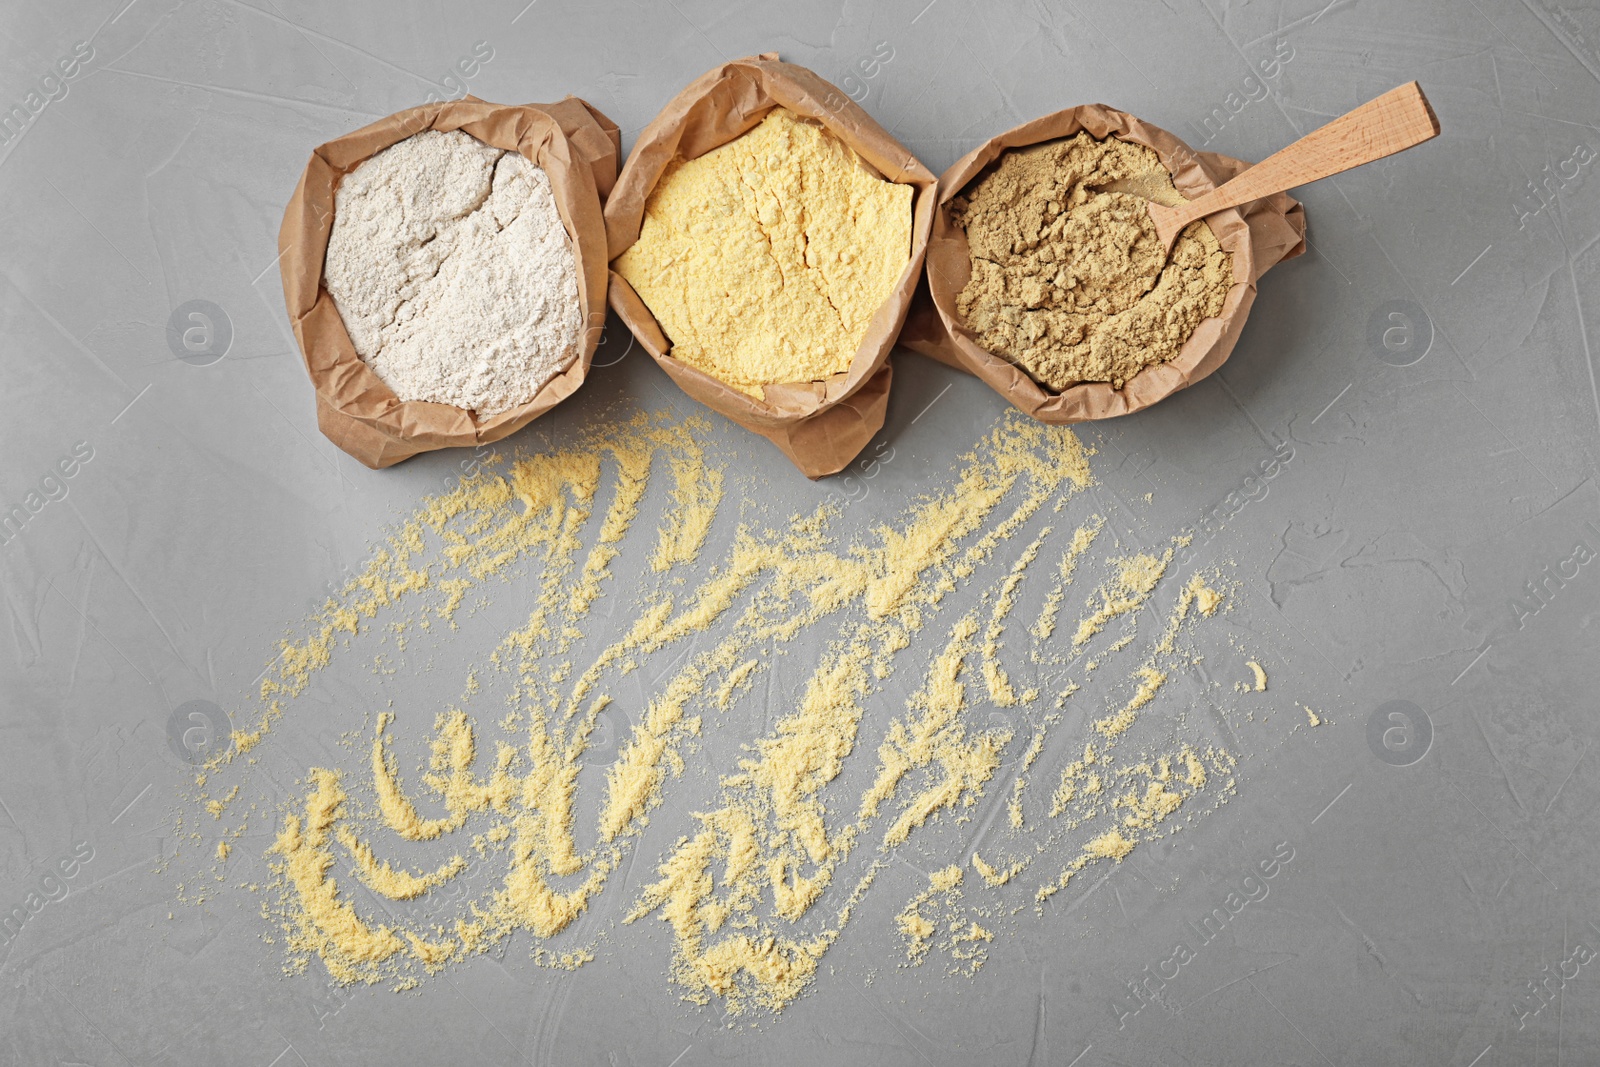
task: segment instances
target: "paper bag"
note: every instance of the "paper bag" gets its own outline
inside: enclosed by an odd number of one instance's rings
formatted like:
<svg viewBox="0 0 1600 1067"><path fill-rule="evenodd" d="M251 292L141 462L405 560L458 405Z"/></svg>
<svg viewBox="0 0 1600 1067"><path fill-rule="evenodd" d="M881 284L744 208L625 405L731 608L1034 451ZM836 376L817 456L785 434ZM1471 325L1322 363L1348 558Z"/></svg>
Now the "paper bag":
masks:
<svg viewBox="0 0 1600 1067"><path fill-rule="evenodd" d="M571 96L549 105L496 105L473 98L420 106L390 116L316 148L287 207L279 236L280 266L289 317L315 390L319 428L332 442L368 467L381 469L431 449L489 443L507 437L572 394L584 381L604 326L607 265L603 199L615 182L620 151L619 127L586 102ZM324 259L333 223L335 192L343 176L376 153L429 128L442 131L460 130L493 147L516 151L546 171L576 258L581 311L587 328L580 356L525 404L487 417L447 404L401 400L357 354L331 297L322 284Z"/></svg>
<svg viewBox="0 0 1600 1067"><path fill-rule="evenodd" d="M1078 383L1058 393L1036 382L1023 368L982 348L957 314L957 298L972 275L967 235L950 219L949 202L983 173L1005 150L1069 137L1084 129L1097 139L1112 136L1155 149L1184 197L1194 199L1249 167L1248 163L1211 153L1195 153L1173 134L1104 105L1085 105L1044 116L993 138L960 159L941 176L924 280L899 342L907 348L979 376L1021 411L1040 421L1058 425L1134 413L1206 377L1223 364L1234 347L1255 296L1257 279L1271 266L1304 252L1305 216L1301 203L1281 193L1206 218L1221 246L1232 254L1234 278L1219 316L1203 320L1172 360L1145 366L1118 390L1109 383Z"/></svg>
<svg viewBox="0 0 1600 1067"><path fill-rule="evenodd" d="M773 441L807 476L815 478L842 470L883 425L892 370L886 361L911 304L933 218L936 178L847 95L808 69L779 61L775 52L728 62L690 83L641 133L605 206L609 258L613 261L638 240L648 198L673 158L694 159L746 133L778 106L823 125L889 181L914 186L911 256L895 288L873 317L848 369L823 381L766 385L765 400L754 398L673 357L661 326L634 289L615 272L611 273L609 301L640 343L685 392L744 427Z"/></svg>

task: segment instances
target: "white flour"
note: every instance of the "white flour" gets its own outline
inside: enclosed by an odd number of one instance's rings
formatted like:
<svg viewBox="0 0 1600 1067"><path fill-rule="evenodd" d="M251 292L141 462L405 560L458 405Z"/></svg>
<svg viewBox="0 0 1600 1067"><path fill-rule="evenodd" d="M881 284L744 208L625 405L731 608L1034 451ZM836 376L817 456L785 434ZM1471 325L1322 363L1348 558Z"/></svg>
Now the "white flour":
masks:
<svg viewBox="0 0 1600 1067"><path fill-rule="evenodd" d="M335 214L323 276L358 354L401 399L449 403L488 416L524 403L579 355L582 337L576 261L544 171L515 153L492 148L461 132L424 131L377 154L345 176L336 193Z"/></svg>

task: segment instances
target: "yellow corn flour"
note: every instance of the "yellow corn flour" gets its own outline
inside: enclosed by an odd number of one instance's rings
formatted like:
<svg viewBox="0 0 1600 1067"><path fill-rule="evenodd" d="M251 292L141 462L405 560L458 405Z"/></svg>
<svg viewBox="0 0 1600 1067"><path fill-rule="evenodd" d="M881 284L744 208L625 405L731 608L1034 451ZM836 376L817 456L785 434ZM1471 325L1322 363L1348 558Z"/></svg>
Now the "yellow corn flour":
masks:
<svg viewBox="0 0 1600 1067"><path fill-rule="evenodd" d="M1145 206L1148 199L1170 205L1183 202L1155 150L1111 137L1099 142L1084 131L1067 139L1006 151L988 173L951 201L952 221L967 234L973 272L957 300L959 314L984 349L1014 361L1045 386L1058 391L1080 382L1108 382L1119 389L1145 366L1172 359L1204 318L1219 315L1233 279L1231 258L1203 220L1189 225L1167 257Z"/></svg>
<svg viewBox="0 0 1600 1067"><path fill-rule="evenodd" d="M895 924L905 940L908 962L914 965L922 963L936 944L950 955L952 964L947 973L972 976L987 959L986 945L994 940L994 933L978 924L963 907L961 889L964 873L959 866L953 865L930 874L928 887L913 897L895 918Z"/></svg>
<svg viewBox="0 0 1600 1067"><path fill-rule="evenodd" d="M1070 431L1006 414L932 490L867 532L827 503L764 526L755 510L724 505L732 480L703 420L644 415L578 434L563 450L497 460L391 529L364 569L283 645L261 685L256 718L195 778L199 828L186 829L217 876L234 872L251 809L267 804L273 820L263 907L291 974L317 964L335 981L407 989L520 935L540 966L581 967L605 940L621 955L641 924L661 924L673 946L669 981L687 1001L722 1000L730 1012L783 1009L815 981L820 963L870 897L884 899L912 966L938 952L952 974L972 975L992 947L1090 865L1122 862L1141 842L1175 832L1232 795L1234 757L1160 699L1164 681L1196 659L1185 641L1226 599L1200 575L1167 589L1168 549L1089 559L1104 517L1060 521L1092 482L1087 452ZM279 731L331 706L317 699L318 674L334 662L369 657L382 682L374 714L346 737L348 757L287 771L301 783L288 805L254 776ZM425 668L403 642L459 642L498 589L514 595L518 617L463 657L458 701L412 707L396 679ZM765 723L730 763L710 765L708 731ZM910 885L894 856L940 856L932 884ZM664 802L688 775L711 777L692 809ZM594 908L612 881L635 886L620 907ZM764 684L784 656L802 684ZM619 586L618 560L637 560L644 578ZM1141 647L1134 642L1150 607L1161 622ZM1092 569L1099 584L1076 593L1074 577ZM978 844L961 827L973 821L989 826ZM989 717L1003 707L1025 732ZM1107 682L1088 685L1091 661Z"/></svg>
<svg viewBox="0 0 1600 1067"><path fill-rule="evenodd" d="M889 296L910 260L913 188L878 178L839 138L779 107L743 135L699 157L670 164L647 201L639 239L612 264L646 303L670 340L672 356L760 399L768 384L818 381L848 369L873 315Z"/></svg>

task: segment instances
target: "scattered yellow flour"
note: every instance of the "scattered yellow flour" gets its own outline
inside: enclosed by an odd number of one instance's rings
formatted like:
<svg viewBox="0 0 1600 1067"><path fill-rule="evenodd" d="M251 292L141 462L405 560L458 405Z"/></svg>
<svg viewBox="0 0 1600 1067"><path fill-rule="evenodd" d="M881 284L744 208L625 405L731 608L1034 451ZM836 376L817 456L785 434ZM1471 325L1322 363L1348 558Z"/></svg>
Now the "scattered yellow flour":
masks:
<svg viewBox="0 0 1600 1067"><path fill-rule="evenodd" d="M949 950L954 963L948 973L970 976L978 971L987 960L987 954L984 945L994 940L994 933L975 922L968 923L965 929L956 927L951 930Z"/></svg>
<svg viewBox="0 0 1600 1067"><path fill-rule="evenodd" d="M930 886L915 895L896 917L896 925L907 940L907 958L914 964L920 964L926 957L938 930L937 923L922 915L922 908L931 901L950 898L959 893L958 887L963 879L963 872L959 866L953 865L930 874Z"/></svg>
<svg viewBox="0 0 1600 1067"><path fill-rule="evenodd" d="M802 990L877 868L870 869L834 917L835 924L798 937L791 928L818 902L882 805L899 799L899 810L884 832L885 846L896 845L942 810L971 805L997 765L1004 738L988 731L971 737L959 715L964 706L963 660L974 651L975 617L960 620L945 654L937 658L909 717L893 722L879 750L879 776L858 804L858 822L830 833L821 797L854 747L872 680L890 677L895 659L952 587L951 577L970 573L993 552L998 531L1015 530L1055 494L1087 485L1088 471L1075 440L1014 423L971 455L953 490L939 493L912 508L903 526L880 528L876 547L855 549L852 563L832 554L810 557L803 543L790 542L779 573L817 582L811 601L837 611L859 595L867 620L849 624L801 696L797 710L779 723L737 773L723 777L724 806L700 817L701 833L681 839L629 921L655 910L675 929L675 975L693 996L721 995L734 1013L752 1004L778 1009ZM1028 487L1010 514L962 552L959 546L1019 484ZM707 878L709 857L742 857ZM928 781L923 790L901 799L901 785L909 778ZM764 898L779 922L768 925L755 911ZM730 916L747 916L732 935L721 933ZM785 632L817 618L788 619Z"/></svg>
<svg viewBox="0 0 1600 1067"><path fill-rule="evenodd" d="M1005 884L1025 869L1027 865L1027 861L1019 861L1006 868L997 868L984 861L975 851L972 856L973 867L990 887L997 887Z"/></svg>
<svg viewBox="0 0 1600 1067"><path fill-rule="evenodd" d="M848 369L874 314L891 293L910 260L913 188L877 177L839 138L779 107L744 135L699 157L670 164L647 202L639 240L613 263L654 314L672 344L671 355L759 399L767 384L818 381Z"/></svg>
<svg viewBox="0 0 1600 1067"><path fill-rule="evenodd" d="M1095 728L1105 737L1113 737L1125 731L1134 723L1136 711L1149 704L1168 677L1168 673L1146 664L1135 671L1139 684L1134 694L1118 712L1095 722Z"/></svg>
<svg viewBox="0 0 1600 1067"><path fill-rule="evenodd" d="M948 645L932 666L925 686L909 703L919 713L915 720L897 719L891 725L887 737L879 749L879 774L860 804L862 821L876 816L885 802L896 795L903 778L914 769L929 767L937 758L945 766L945 788L937 794L922 794L916 807L906 808L888 829L884 840L892 845L904 842L913 830L937 810L955 802L970 783L985 782L999 763L999 737L975 751L965 747L965 729L961 714L966 708L966 684L961 678L976 630L976 619L969 615L956 624Z"/></svg>
<svg viewBox="0 0 1600 1067"><path fill-rule="evenodd" d="M983 647L983 670L989 699L998 706L1013 706L1019 702L1019 696L1000 660L1001 639L1005 631L1005 620L1015 606L1018 591L1027 569L1037 556L1041 546L1051 532L1051 527L1045 527L1034 541L1026 548L1013 566L1011 575L1005 580L994 603ZM1022 701L1030 704L1036 693L1029 692L1020 695Z"/></svg>
<svg viewBox="0 0 1600 1067"><path fill-rule="evenodd" d="M1191 581L1190 588L1195 594L1200 611L1207 617L1214 615L1223 601L1223 595L1219 592L1206 586L1203 579L1200 575L1196 575Z"/></svg>
<svg viewBox="0 0 1600 1067"><path fill-rule="evenodd" d="M1102 630L1111 620L1135 611L1141 607L1165 572L1173 555L1169 548L1162 557L1140 554L1123 561L1115 582L1099 590L1100 606L1080 621L1072 643L1075 650L1083 645Z"/></svg>
<svg viewBox="0 0 1600 1067"><path fill-rule="evenodd" d="M1253 689L1258 692L1267 690L1267 676L1263 667L1255 661L1247 661L1247 665L1252 671L1254 678Z"/></svg>
<svg viewBox="0 0 1600 1067"><path fill-rule="evenodd" d="M663 528L651 566L656 573L666 573L676 564L691 563L696 559L707 534L723 493L723 472L719 469L708 469L689 456L675 457L671 463L675 484L674 496L677 506L671 514L668 526Z"/></svg>
<svg viewBox="0 0 1600 1067"><path fill-rule="evenodd" d="M1089 523L1077 529L1069 546L1063 554L1059 564L1059 582L1048 595L1032 631L1037 641L1047 641L1053 634L1060 608L1065 598L1066 588L1072 581L1078 561L1092 545L1104 523L1104 518L1097 516Z"/></svg>
<svg viewBox="0 0 1600 1067"><path fill-rule="evenodd" d="M320 956L334 979L347 982L369 977L371 965L383 962L402 950L404 942L388 925L371 926L362 920L350 902L341 897L337 882L329 875L336 862L332 849L334 830L347 798L336 771L321 769L312 771L314 790L305 802L304 815L288 814L271 851L284 857L284 876L292 887L300 904L284 927L288 945L304 959L312 953Z"/></svg>
<svg viewBox="0 0 1600 1067"><path fill-rule="evenodd" d="M1007 809L1008 820L1012 829L1021 830L1025 824L1025 816L1021 801L1028 782L1028 773L1034 763L1042 753L1047 736L1047 729L1036 728L1013 781L1011 795L1008 800Z"/></svg>
<svg viewBox="0 0 1600 1067"><path fill-rule="evenodd" d="M1165 633L1157 646L1157 653L1172 654L1178 634L1191 609L1196 607L1204 617L1212 617L1226 601L1224 595L1207 585L1205 577L1197 572L1183 588L1177 605L1169 620Z"/></svg>
<svg viewBox="0 0 1600 1067"><path fill-rule="evenodd" d="M306 770L304 793L278 814L265 912L277 922L291 973L317 960L334 980L406 988L522 933L539 966L575 968L593 959L595 941L653 918L671 932L671 980L688 1001L722 1000L730 1013L783 1009L817 978L820 962L901 847L949 856L927 892L893 920L917 960L937 947L960 975L976 971L1016 910L962 902L962 857L977 874L965 891L1044 901L1088 865L1124 859L1141 841L1171 833L1233 792L1232 757L1204 739L1158 741L1156 751L1123 755L1157 688L1194 655L1178 642L1206 613L1198 577L1179 589L1165 624L1127 666L1131 687L1067 688L1062 699L1109 699L1117 722L1084 747L1091 722L1035 710L1100 627L1124 615L1130 631L1097 656L1116 664L1136 635L1140 606L1159 595L1171 552L1104 560L1101 590L1066 627L1083 641L1053 641L1035 625L1034 659L1006 653L1007 624L1029 602L1023 576L1038 556L1061 560L1055 595L1081 566L1103 519L1083 521L1069 540L1043 522L1091 483L1086 452L1070 431L1007 414L939 485L873 530L856 533L827 505L767 528L724 507L724 477L702 421L643 416L581 434L565 450L504 460L421 505L294 640L285 641L260 690L261 716L196 777L197 805L238 819L240 785L297 700L312 695L317 673L371 641L384 686L406 665L387 650L513 580L523 613L467 660L459 703L408 707L401 695L346 737L350 759ZM767 722L732 766L707 768L700 739L706 716L714 723ZM635 898L608 934L589 915L595 897L632 865ZM778 655L816 648L798 686L754 686ZM663 806L678 778L713 772L716 790L694 810ZM995 693L1009 693L1020 732L989 719ZM1048 804L1027 794L1034 766L1059 783ZM992 813L981 849L954 828ZM628 552L638 587L619 589L611 567ZM665 501L661 515L644 514L646 498ZM445 626L430 639L461 641ZM1157 722L1164 739L1182 723Z"/></svg>
<svg viewBox="0 0 1600 1067"><path fill-rule="evenodd" d="M942 929L946 936L937 943L951 956L952 966L947 973L972 976L987 959L986 945L994 940L994 933L971 919L961 907L963 872L957 864L931 873L929 886L914 896L895 918L895 925L905 939L908 962L914 966L924 962ZM931 919L924 909L932 909Z"/></svg>
<svg viewBox="0 0 1600 1067"><path fill-rule="evenodd" d="M1307 715L1309 726L1314 728L1322 725L1324 721L1320 715L1308 706L1302 705Z"/></svg>
<svg viewBox="0 0 1600 1067"><path fill-rule="evenodd" d="M1110 816L1114 825L1096 832L1081 844L1079 854L1054 878L1036 889L1034 899L1040 905L1069 884L1074 875L1097 861L1108 859L1119 862L1132 852L1141 840L1160 837L1182 829L1171 821L1183 806L1211 784L1214 775L1233 771L1235 757L1212 746L1202 753L1185 744L1176 752L1112 770L1107 765L1106 756L1088 748L1083 757L1065 767L1052 805L1051 818L1061 817L1068 831ZM1224 802L1235 793L1236 781L1230 776L1222 784L1217 804Z"/></svg>
<svg viewBox="0 0 1600 1067"><path fill-rule="evenodd" d="M1099 774L1085 768L1093 768L1099 761L1092 744L1086 745L1081 759L1068 764L1062 769L1060 782L1052 800L1050 815L1053 819L1066 810L1068 805L1082 793L1095 796L1103 792L1103 784Z"/></svg>
<svg viewBox="0 0 1600 1067"><path fill-rule="evenodd" d="M1204 318L1218 315L1233 280L1231 255L1222 249L1204 220L1188 226L1168 259L1144 205L1151 199L1170 205L1184 202L1154 150L1111 138L1098 142L1085 132L1063 140L1007 151L987 175L951 201L952 220L967 233L973 273L958 299L958 312L984 348L1018 363L1043 384L1058 391L1080 382L1109 382L1118 389L1145 366L1173 358Z"/></svg>

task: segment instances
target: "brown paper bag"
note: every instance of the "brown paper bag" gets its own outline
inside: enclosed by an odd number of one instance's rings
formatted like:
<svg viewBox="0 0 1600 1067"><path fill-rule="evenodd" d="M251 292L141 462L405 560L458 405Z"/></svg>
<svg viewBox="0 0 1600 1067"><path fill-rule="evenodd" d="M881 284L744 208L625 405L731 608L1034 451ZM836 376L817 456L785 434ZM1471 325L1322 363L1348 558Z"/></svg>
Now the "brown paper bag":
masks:
<svg viewBox="0 0 1600 1067"><path fill-rule="evenodd" d="M1196 153L1170 133L1106 105L1086 105L1049 114L997 136L961 158L940 177L937 208L927 253L925 278L899 341L904 346L980 377L1023 412L1042 422L1058 424L1106 418L1136 412L1213 373L1230 355L1255 296L1257 280L1270 266L1304 252L1305 219L1302 204L1283 193L1210 216L1207 220L1222 247L1232 253L1234 277L1220 316L1203 320L1172 360L1144 367L1118 390L1107 383L1080 383L1058 393L1034 381L1023 368L982 348L956 312L957 298L972 275L967 235L950 220L949 203L1008 148L1028 146L1071 136L1084 129L1099 140L1109 135L1155 149L1184 197L1194 199L1249 167L1248 163L1211 153Z"/></svg>
<svg viewBox="0 0 1600 1067"><path fill-rule="evenodd" d="M746 428L771 440L811 479L841 471L883 425L891 376L887 357L909 309L932 223L936 178L843 92L805 68L779 61L775 52L728 62L695 80L674 98L641 133L605 206L609 258L613 260L638 241L647 199L673 158L694 159L746 133L778 105L823 125L890 181L914 186L911 257L895 289L873 317L848 370L823 381L766 386L764 402L670 356L670 342L644 302L626 281L612 271L608 299L638 340L684 391Z"/></svg>
<svg viewBox="0 0 1600 1067"><path fill-rule="evenodd" d="M584 380L604 326L607 265L603 199L615 182L620 151L619 127L595 108L574 96L549 105L496 105L469 96L463 100L425 105L397 113L316 148L287 207L279 236L280 265L288 313L315 391L319 427L330 440L365 465L378 470L432 449L488 443L507 437L572 394ZM517 151L547 172L562 221L572 242L578 268L580 306L588 327L580 356L525 404L484 419L453 405L402 400L357 356L332 298L322 286L324 258L333 222L334 195L342 176L383 149L427 129L460 130L496 148Z"/></svg>

